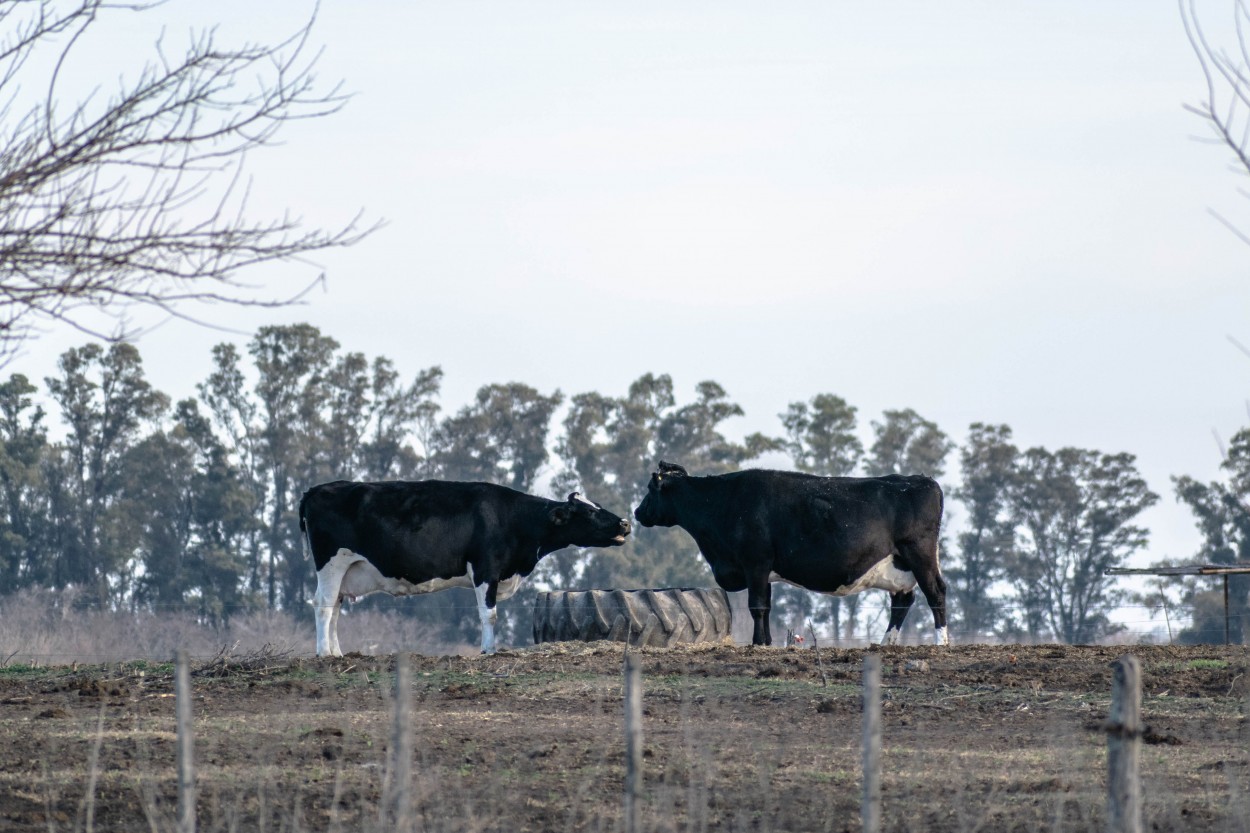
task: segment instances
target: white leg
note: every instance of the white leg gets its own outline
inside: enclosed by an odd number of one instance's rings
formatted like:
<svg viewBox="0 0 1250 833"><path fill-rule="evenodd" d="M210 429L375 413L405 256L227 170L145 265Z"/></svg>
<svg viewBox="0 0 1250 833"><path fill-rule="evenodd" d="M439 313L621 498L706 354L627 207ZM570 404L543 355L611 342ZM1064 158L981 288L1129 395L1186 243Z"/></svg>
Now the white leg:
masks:
<svg viewBox="0 0 1250 833"><path fill-rule="evenodd" d="M935 644L939 646L947 646L950 644L949 639L948 632L946 627L935 628Z"/></svg>
<svg viewBox="0 0 1250 833"><path fill-rule="evenodd" d="M479 585L475 585L474 589L478 604L479 616L482 626L482 632L481 653L486 654L494 654L496 650L495 635L495 624L497 620L496 607L487 607L486 599L488 584Z"/></svg>
<svg viewBox="0 0 1250 833"><path fill-rule="evenodd" d="M338 656L342 654L337 651L337 637L335 630L339 602L336 600L330 605L315 604L317 656Z"/></svg>
<svg viewBox="0 0 1250 833"><path fill-rule="evenodd" d="M900 644L901 638L901 629L888 628L884 636L881 644L886 645L896 645Z"/></svg>
<svg viewBox="0 0 1250 833"><path fill-rule="evenodd" d="M340 645L337 631L341 606L341 597L339 602L333 606L330 625L330 645L331 655L336 656L342 656L343 654Z"/></svg>
<svg viewBox="0 0 1250 833"><path fill-rule="evenodd" d="M317 656L341 656L338 646L337 633L337 618L341 600L339 593L344 571L337 562L333 560L318 572L318 585L314 597L317 652Z"/></svg>

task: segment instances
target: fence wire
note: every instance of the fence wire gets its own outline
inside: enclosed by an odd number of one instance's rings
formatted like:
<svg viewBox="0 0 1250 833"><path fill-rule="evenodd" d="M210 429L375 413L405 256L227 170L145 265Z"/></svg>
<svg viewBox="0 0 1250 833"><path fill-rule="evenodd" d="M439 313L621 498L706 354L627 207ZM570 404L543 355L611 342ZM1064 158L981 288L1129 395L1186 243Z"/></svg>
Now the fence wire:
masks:
<svg viewBox="0 0 1250 833"><path fill-rule="evenodd" d="M201 624L192 613L177 605L162 605L146 611L69 611L52 607L6 604L0 610L6 627L0 631L0 667L17 664L61 665L70 663L99 664L137 660L169 660L174 639L187 647L189 656L200 661L212 658L226 646L241 654L273 644L289 650L292 656L313 656L315 641L311 611L294 612L237 606L239 615L216 627ZM383 654L403 650L432 654L472 654L477 652L477 609L475 604L430 600L418 614L406 599L383 599L371 609L346 607L339 633L352 632L352 648L344 641L344 650ZM1180 644L1182 631L1206 627L1210 642L1222 642L1223 618L1180 613L1160 605L1137 605L1119 607L1114 623L1122 629L1101 642L1120 644ZM861 648L880 641L886 623L883 610L862 610L855 630L835 638L827 625L815 626L821 648ZM531 644L532 601L501 605L500 648L524 648ZM929 644L932 623L922 602L917 604L904 637L905 644ZM952 644L1000 644L1020 641L972 633L955 623L950 630ZM779 614L774 633L783 633L787 624L797 633L807 634L804 620L791 621ZM462 614L467 622L459 639L441 627ZM1233 633L1241 633L1242 616L1234 612L1230 616ZM749 631L734 628L739 645L749 640ZM746 621L737 607L737 621Z"/></svg>

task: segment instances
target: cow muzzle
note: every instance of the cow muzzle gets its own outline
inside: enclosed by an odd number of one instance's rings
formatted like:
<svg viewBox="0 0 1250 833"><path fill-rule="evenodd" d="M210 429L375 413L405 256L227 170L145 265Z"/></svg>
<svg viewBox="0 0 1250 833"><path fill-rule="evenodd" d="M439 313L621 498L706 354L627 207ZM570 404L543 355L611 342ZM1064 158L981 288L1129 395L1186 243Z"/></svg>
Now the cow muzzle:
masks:
<svg viewBox="0 0 1250 833"><path fill-rule="evenodd" d="M624 544L627 536L631 533L632 527L631 523L626 519L622 519L619 526L620 532L613 540L615 543Z"/></svg>

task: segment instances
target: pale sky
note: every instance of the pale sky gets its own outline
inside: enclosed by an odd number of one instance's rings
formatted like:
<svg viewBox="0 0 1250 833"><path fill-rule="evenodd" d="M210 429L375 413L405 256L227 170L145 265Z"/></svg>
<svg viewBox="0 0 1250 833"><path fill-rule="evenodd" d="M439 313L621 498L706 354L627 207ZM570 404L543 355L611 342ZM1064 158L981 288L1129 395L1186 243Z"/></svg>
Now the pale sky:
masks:
<svg viewBox="0 0 1250 833"><path fill-rule="evenodd" d="M300 307L274 312L212 308L196 312L240 336L172 321L138 342L153 383L177 399L209 373L211 344L237 341L262 324L310 321L350 350L391 357L407 376L436 363L446 370L442 407L454 412L486 382L522 381L545 391L621 393L643 372L670 373L683 401L701 379L715 379L746 409L728 431L781 433L778 415L789 402L832 391L858 407L865 440L882 409L912 407L962 443L971 421L1008 423L1020 444L1132 452L1161 503L1144 517L1154 540L1138 563L1190 557L1200 542L1189 513L1174 502L1170 475L1217 476L1216 440L1248 424L1250 361L1226 339L1250 343L1250 249L1208 214L1214 208L1250 233L1250 210L1226 150L1194 141L1206 127L1181 107L1206 93L1174 2L638 3L403 2L324 0L313 38L325 47L319 75L357 94L341 115L290 127L282 145L250 158L254 215L292 210L313 224L340 224L359 210L388 224L363 243L306 265L267 268L245 276L286 293L325 271L328 285ZM191 25L220 23L220 39L269 39L298 25L306 4L172 1L142 19L166 24L174 41ZM6 369L41 380L78 335L54 329ZM113 35L92 71L120 75L152 35L135 27ZM1231 44L1231 5L1202 2L1203 22L1214 38Z"/></svg>

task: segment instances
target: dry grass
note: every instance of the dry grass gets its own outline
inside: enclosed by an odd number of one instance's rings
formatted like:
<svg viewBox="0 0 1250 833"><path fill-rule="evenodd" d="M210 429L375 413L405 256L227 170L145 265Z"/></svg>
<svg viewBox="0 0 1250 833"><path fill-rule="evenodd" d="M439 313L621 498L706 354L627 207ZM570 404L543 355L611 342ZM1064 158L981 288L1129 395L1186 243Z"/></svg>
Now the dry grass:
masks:
<svg viewBox="0 0 1250 833"><path fill-rule="evenodd" d="M416 753L411 792L417 830L614 830L617 825L621 768L619 683L612 679L515 677L515 690L502 686L493 670L476 676L447 669L417 672ZM805 703L815 686L785 684L763 690L744 680L674 686L657 681L648 692L646 790L642 817L646 831L784 830L853 830L857 828L858 754L852 714L815 718ZM387 830L378 813L388 776L389 677L372 679L353 658L338 673L248 679L251 716L219 697L242 678L201 677L197 687L201 796L200 830ZM1028 748L993 748L1003 740L986 736L984 749L945 748L934 723L908 712L922 710L920 701L896 702L886 741L886 830L919 831L1102 830L1102 739L1057 711L1030 728ZM161 713L138 718L113 714L101 725L99 711L44 725L42 775L22 787L54 811L37 818L39 829L88 830L87 797L99 793L99 830L171 830L172 793L167 761L173 743L168 718ZM1209 745L1147 755L1148 817L1161 830L1238 830L1243 812L1244 771L1201 775L1214 756L1241 754L1235 739L1212 737Z"/></svg>
<svg viewBox="0 0 1250 833"><path fill-rule="evenodd" d="M311 610L301 618L286 612L262 611L238 614L224 627L207 627L186 613L157 614L83 610L77 609L75 593L39 590L10 595L0 601L0 666L15 664L35 666L107 663L138 659L167 660L178 650L186 650L191 657L210 658L222 653L245 654L266 650L289 654L312 654L316 644ZM429 635L421 622L394 612L359 610L345 612L340 618L340 640L346 652L393 653L403 650L430 653L467 653L476 650L469 645L452 645Z"/></svg>
<svg viewBox="0 0 1250 833"><path fill-rule="evenodd" d="M1103 830L1108 663L1121 649L1053 646L957 646L884 649L884 830L947 833ZM822 648L825 686L813 651L704 646L643 652L645 748L642 829L650 833L852 831L859 830L859 672L864 652ZM623 764L620 646L564 644L488 657L413 656L412 831L618 831ZM390 656L307 657L312 633L299 631L303 652L258 630L250 643L202 651L193 668L200 831L391 831L380 812L390 781L393 663ZM16 831L173 831L173 681L167 663L23 668L15 662L0 674L0 828ZM1250 743L1243 716L1248 691L1245 648L1138 648L1145 672L1144 714L1154 733L1141 758L1149 831L1243 831L1250 816ZM352 645L375 637L387 623L356 618ZM80 635L90 629L70 622L65 632Z"/></svg>

